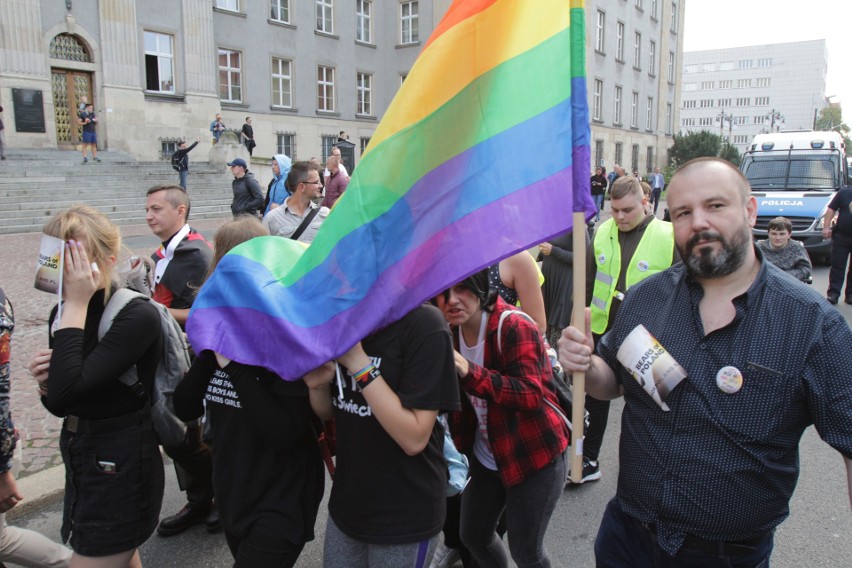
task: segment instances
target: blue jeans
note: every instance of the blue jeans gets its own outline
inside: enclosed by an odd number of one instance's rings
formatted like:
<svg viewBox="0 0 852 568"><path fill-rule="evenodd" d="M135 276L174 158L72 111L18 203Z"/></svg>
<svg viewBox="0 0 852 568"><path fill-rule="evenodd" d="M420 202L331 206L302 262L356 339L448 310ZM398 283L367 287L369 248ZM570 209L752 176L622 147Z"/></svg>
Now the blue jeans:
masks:
<svg viewBox="0 0 852 568"><path fill-rule="evenodd" d="M592 195L593 200L597 208L596 221L600 221L600 213L602 212L604 203L604 193L599 195Z"/></svg>
<svg viewBox="0 0 852 568"><path fill-rule="evenodd" d="M461 539L479 565L485 567L497 566L508 567L509 563L501 542L496 533L497 524L505 508L507 519L507 532L511 556L518 568L548 568L552 565L544 550L543 540L553 512L562 492L566 475L566 460L563 454L558 456L549 464L535 472L519 484L507 489L503 485L498 473L484 467L475 457L471 456L471 480L462 495L460 529Z"/></svg>
<svg viewBox="0 0 852 568"><path fill-rule="evenodd" d="M187 188L188 170L180 170L179 173L179 184L185 191Z"/></svg>
<svg viewBox="0 0 852 568"><path fill-rule="evenodd" d="M595 543L596 568L769 568L769 560L774 544L773 535L769 536L764 542L754 547L751 553L732 555L713 555L700 551L689 550L683 546L674 557L662 550L653 534L637 520L623 512L615 497L608 504L602 520Z"/></svg>

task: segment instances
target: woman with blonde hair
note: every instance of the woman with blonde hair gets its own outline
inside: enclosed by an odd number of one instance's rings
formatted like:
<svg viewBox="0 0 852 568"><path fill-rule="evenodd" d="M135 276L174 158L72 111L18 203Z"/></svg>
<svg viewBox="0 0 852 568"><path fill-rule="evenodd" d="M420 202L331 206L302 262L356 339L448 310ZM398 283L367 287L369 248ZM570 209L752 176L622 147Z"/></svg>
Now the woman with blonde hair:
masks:
<svg viewBox="0 0 852 568"><path fill-rule="evenodd" d="M150 397L163 340L157 308L144 298L134 299L118 313L101 339L97 338L103 312L117 286L112 277L121 242L119 228L100 212L82 204L55 215L44 227L44 233L65 240L61 313L55 307L49 318L49 350L39 351L28 368L39 384L43 405L54 415L64 418L60 439L60 447L66 471L62 537L72 548L71 568L141 568L138 547L148 539L157 525L164 488L164 470L157 439L150 420ZM144 392L137 393L118 379L134 366Z"/></svg>

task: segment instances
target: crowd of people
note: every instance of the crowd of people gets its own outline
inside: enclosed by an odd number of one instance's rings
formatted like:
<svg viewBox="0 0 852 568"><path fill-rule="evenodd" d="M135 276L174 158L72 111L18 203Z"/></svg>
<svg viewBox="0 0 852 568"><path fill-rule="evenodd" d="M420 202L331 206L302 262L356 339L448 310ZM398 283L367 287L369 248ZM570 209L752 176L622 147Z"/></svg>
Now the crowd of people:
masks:
<svg viewBox="0 0 852 568"><path fill-rule="evenodd" d="M0 558L36 566L141 567L138 548L155 532L168 538L198 524L223 532L236 566L294 566L306 543L314 538L326 477L319 438L333 424L336 455L323 542L324 566L445 568L461 561L465 567L551 567L543 540L566 483L569 433L558 405L553 372L556 359L567 371L586 373L589 417L580 484L601 479L600 451L611 399L624 396L617 493L605 510L595 545L597 566L768 566L776 527L785 519L798 472L797 444L805 427L815 423L820 436L843 455L852 480L852 387L846 379L852 360L852 333L840 314L806 284L811 269L785 218L772 221L768 242L751 243L757 204L740 172L722 160L700 159L683 165L671 180L645 183L622 172L609 183L601 167L593 179L610 194L612 215L586 240L586 322L572 327L574 248L570 231L538 245L538 260L525 250L467 277L299 380L288 382L268 370L209 351L193 353L191 366L174 392L174 413L188 426L182 444L161 445L152 423L151 402L164 341L157 304L182 327L196 296L225 253L249 239L270 235L310 243L333 204L320 203L320 189L349 178L334 155L328 157L328 175L316 164L277 155L265 198L242 160L230 163L245 206L217 231L212 245L188 224L191 200L180 185L155 186L147 192L146 222L162 244L151 258L151 296L132 299L104 324L105 314L125 282L120 230L97 210L80 204L53 216L43 233L65 241L62 303L49 314L49 344L28 363L47 411L64 419L60 442L66 476L61 538L72 550L3 524L1 515L21 499L5 464L15 438L3 404L8 402L8 342L14 321L9 301L0 295L0 435L0 529L38 550L30 560L0 551ZM446 423L455 447L469 459L469 481L461 494L447 498ZM160 518L165 476L160 446L171 458L188 503L176 514ZM671 222L657 219L651 201L666 186ZM135 369L135 383L123 381L128 369Z"/></svg>

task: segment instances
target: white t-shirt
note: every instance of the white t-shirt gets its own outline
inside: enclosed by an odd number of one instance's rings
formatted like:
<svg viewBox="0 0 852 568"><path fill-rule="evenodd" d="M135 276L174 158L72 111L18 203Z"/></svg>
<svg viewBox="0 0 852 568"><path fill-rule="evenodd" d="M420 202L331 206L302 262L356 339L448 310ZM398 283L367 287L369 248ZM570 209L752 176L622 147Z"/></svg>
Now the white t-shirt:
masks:
<svg viewBox="0 0 852 568"><path fill-rule="evenodd" d="M497 471L497 465L491 447L487 429L488 401L472 395L467 395L477 417L478 427L474 441L474 454L481 464L492 471ZM483 312L481 326L477 344L470 347L465 344L463 332L459 331L459 343L461 355L469 361L482 366L484 361L485 333L489 313Z"/></svg>

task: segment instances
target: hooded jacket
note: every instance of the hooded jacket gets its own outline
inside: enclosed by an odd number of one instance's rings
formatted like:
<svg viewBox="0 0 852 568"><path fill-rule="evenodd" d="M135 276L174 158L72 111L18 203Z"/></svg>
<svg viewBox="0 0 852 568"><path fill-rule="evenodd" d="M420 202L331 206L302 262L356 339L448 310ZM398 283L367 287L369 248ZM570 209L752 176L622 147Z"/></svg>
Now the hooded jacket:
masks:
<svg viewBox="0 0 852 568"><path fill-rule="evenodd" d="M263 213L264 217L269 213L272 203L281 205L284 201L291 193L286 186L286 182L291 166L291 159L285 155L281 154L277 154L272 157L278 165L281 173L277 176L273 174L273 178L269 183L267 192L264 203L264 209Z"/></svg>

